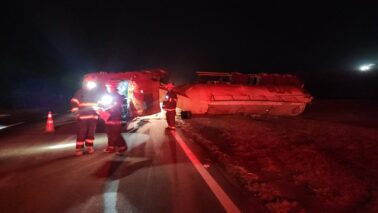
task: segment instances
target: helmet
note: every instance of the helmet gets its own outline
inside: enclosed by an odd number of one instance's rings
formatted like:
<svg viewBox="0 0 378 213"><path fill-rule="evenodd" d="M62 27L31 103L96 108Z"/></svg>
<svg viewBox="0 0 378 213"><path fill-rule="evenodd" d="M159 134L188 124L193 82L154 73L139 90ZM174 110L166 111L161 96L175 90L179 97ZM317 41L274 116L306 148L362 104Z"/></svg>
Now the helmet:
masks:
<svg viewBox="0 0 378 213"><path fill-rule="evenodd" d="M98 80L96 76L90 73L91 74L86 74L83 79L82 86L83 88L87 90L91 90L95 89L98 85L98 81L96 80Z"/></svg>
<svg viewBox="0 0 378 213"><path fill-rule="evenodd" d="M173 89L174 88L174 84L171 82L168 83L168 85L167 83L165 87L168 89Z"/></svg>
<svg viewBox="0 0 378 213"><path fill-rule="evenodd" d="M85 78L83 81L83 87L88 90L91 90L97 87L97 84L96 79L92 78Z"/></svg>

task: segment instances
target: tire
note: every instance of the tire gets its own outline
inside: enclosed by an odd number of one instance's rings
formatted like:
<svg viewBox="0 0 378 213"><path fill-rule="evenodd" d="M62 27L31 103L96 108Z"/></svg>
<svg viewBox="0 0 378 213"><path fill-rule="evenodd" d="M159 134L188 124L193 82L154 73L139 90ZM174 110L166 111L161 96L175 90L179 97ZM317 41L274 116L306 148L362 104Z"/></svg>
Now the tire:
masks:
<svg viewBox="0 0 378 213"><path fill-rule="evenodd" d="M305 108L305 106L301 105L294 107L291 111L291 116L297 116L302 113L303 113L303 112Z"/></svg>
<svg viewBox="0 0 378 213"><path fill-rule="evenodd" d="M192 115L191 111L181 111L181 118L184 119L189 119L193 116Z"/></svg>

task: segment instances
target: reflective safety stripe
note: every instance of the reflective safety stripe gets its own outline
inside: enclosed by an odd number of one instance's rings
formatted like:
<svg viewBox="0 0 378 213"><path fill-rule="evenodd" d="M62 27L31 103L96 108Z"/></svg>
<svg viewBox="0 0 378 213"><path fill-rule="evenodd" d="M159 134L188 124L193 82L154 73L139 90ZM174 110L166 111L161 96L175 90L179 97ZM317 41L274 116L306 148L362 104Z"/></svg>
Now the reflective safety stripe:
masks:
<svg viewBox="0 0 378 213"><path fill-rule="evenodd" d="M164 110L169 111L175 111L177 109L167 109L167 108Z"/></svg>
<svg viewBox="0 0 378 213"><path fill-rule="evenodd" d="M73 99L72 97L71 102L76 102L74 103L80 104L80 101L78 99L74 98Z"/></svg>
<svg viewBox="0 0 378 213"><path fill-rule="evenodd" d="M79 145L84 145L84 141L77 141L76 144Z"/></svg>
<svg viewBox="0 0 378 213"><path fill-rule="evenodd" d="M79 116L79 118L84 120L87 119L98 119L98 116L96 115L84 115L86 116L82 115L84 116Z"/></svg>
<svg viewBox="0 0 378 213"><path fill-rule="evenodd" d="M168 102L174 102L172 101L177 102L177 99L175 98L170 98L169 97Z"/></svg>
<svg viewBox="0 0 378 213"><path fill-rule="evenodd" d="M79 108L77 107L75 107L71 109L71 112L75 112L79 110Z"/></svg>
<svg viewBox="0 0 378 213"><path fill-rule="evenodd" d="M90 144L94 143L94 140L88 139L87 138L86 143L92 143Z"/></svg>
<svg viewBox="0 0 378 213"><path fill-rule="evenodd" d="M106 125L121 125L122 123L122 121L106 121Z"/></svg>
<svg viewBox="0 0 378 213"><path fill-rule="evenodd" d="M79 103L80 108L81 107L92 106L97 106L97 103L89 102L85 102L87 103Z"/></svg>

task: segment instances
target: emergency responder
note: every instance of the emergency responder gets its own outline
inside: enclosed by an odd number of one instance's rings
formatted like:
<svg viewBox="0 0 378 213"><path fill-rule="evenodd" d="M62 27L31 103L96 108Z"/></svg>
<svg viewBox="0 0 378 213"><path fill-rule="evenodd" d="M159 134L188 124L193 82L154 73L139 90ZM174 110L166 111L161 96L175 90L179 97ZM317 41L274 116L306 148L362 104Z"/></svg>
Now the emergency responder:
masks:
<svg viewBox="0 0 378 213"><path fill-rule="evenodd" d="M163 109L167 110L166 111L166 118L168 126L167 129L171 130L175 130L175 121L176 111L177 99L177 95L173 90L174 86L173 83L169 83L165 86L168 91L163 102Z"/></svg>
<svg viewBox="0 0 378 213"><path fill-rule="evenodd" d="M95 109L93 109L97 106L98 96L98 90L97 85L95 79L87 79L89 78L83 80L83 87L77 91L71 100L72 107L71 112L75 113L78 121L77 135L76 146L76 150L75 155L79 156L83 155L84 151L84 145L85 145L89 154L92 154L94 151L93 144L94 146L94 138L95 132L98 116Z"/></svg>
<svg viewBox="0 0 378 213"><path fill-rule="evenodd" d="M121 131L122 133L122 106L125 100L124 96L120 95L117 90L118 81L109 81L106 85L107 92L108 92L106 96L104 96L106 100L100 102L100 107L99 113L101 118L105 121L108 140L108 144L107 148L102 151L109 153L114 153L115 151L117 155L120 155L127 150L127 146L126 142L122 136ZM116 148L118 148L117 153Z"/></svg>

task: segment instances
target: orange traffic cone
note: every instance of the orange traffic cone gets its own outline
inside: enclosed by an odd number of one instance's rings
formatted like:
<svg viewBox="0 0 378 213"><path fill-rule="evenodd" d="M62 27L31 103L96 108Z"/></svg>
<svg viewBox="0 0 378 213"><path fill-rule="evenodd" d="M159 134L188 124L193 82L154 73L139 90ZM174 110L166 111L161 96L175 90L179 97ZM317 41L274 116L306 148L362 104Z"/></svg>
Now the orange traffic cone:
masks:
<svg viewBox="0 0 378 213"><path fill-rule="evenodd" d="M55 131L54 124L51 112L50 110L48 113L46 125L46 132L53 132Z"/></svg>

